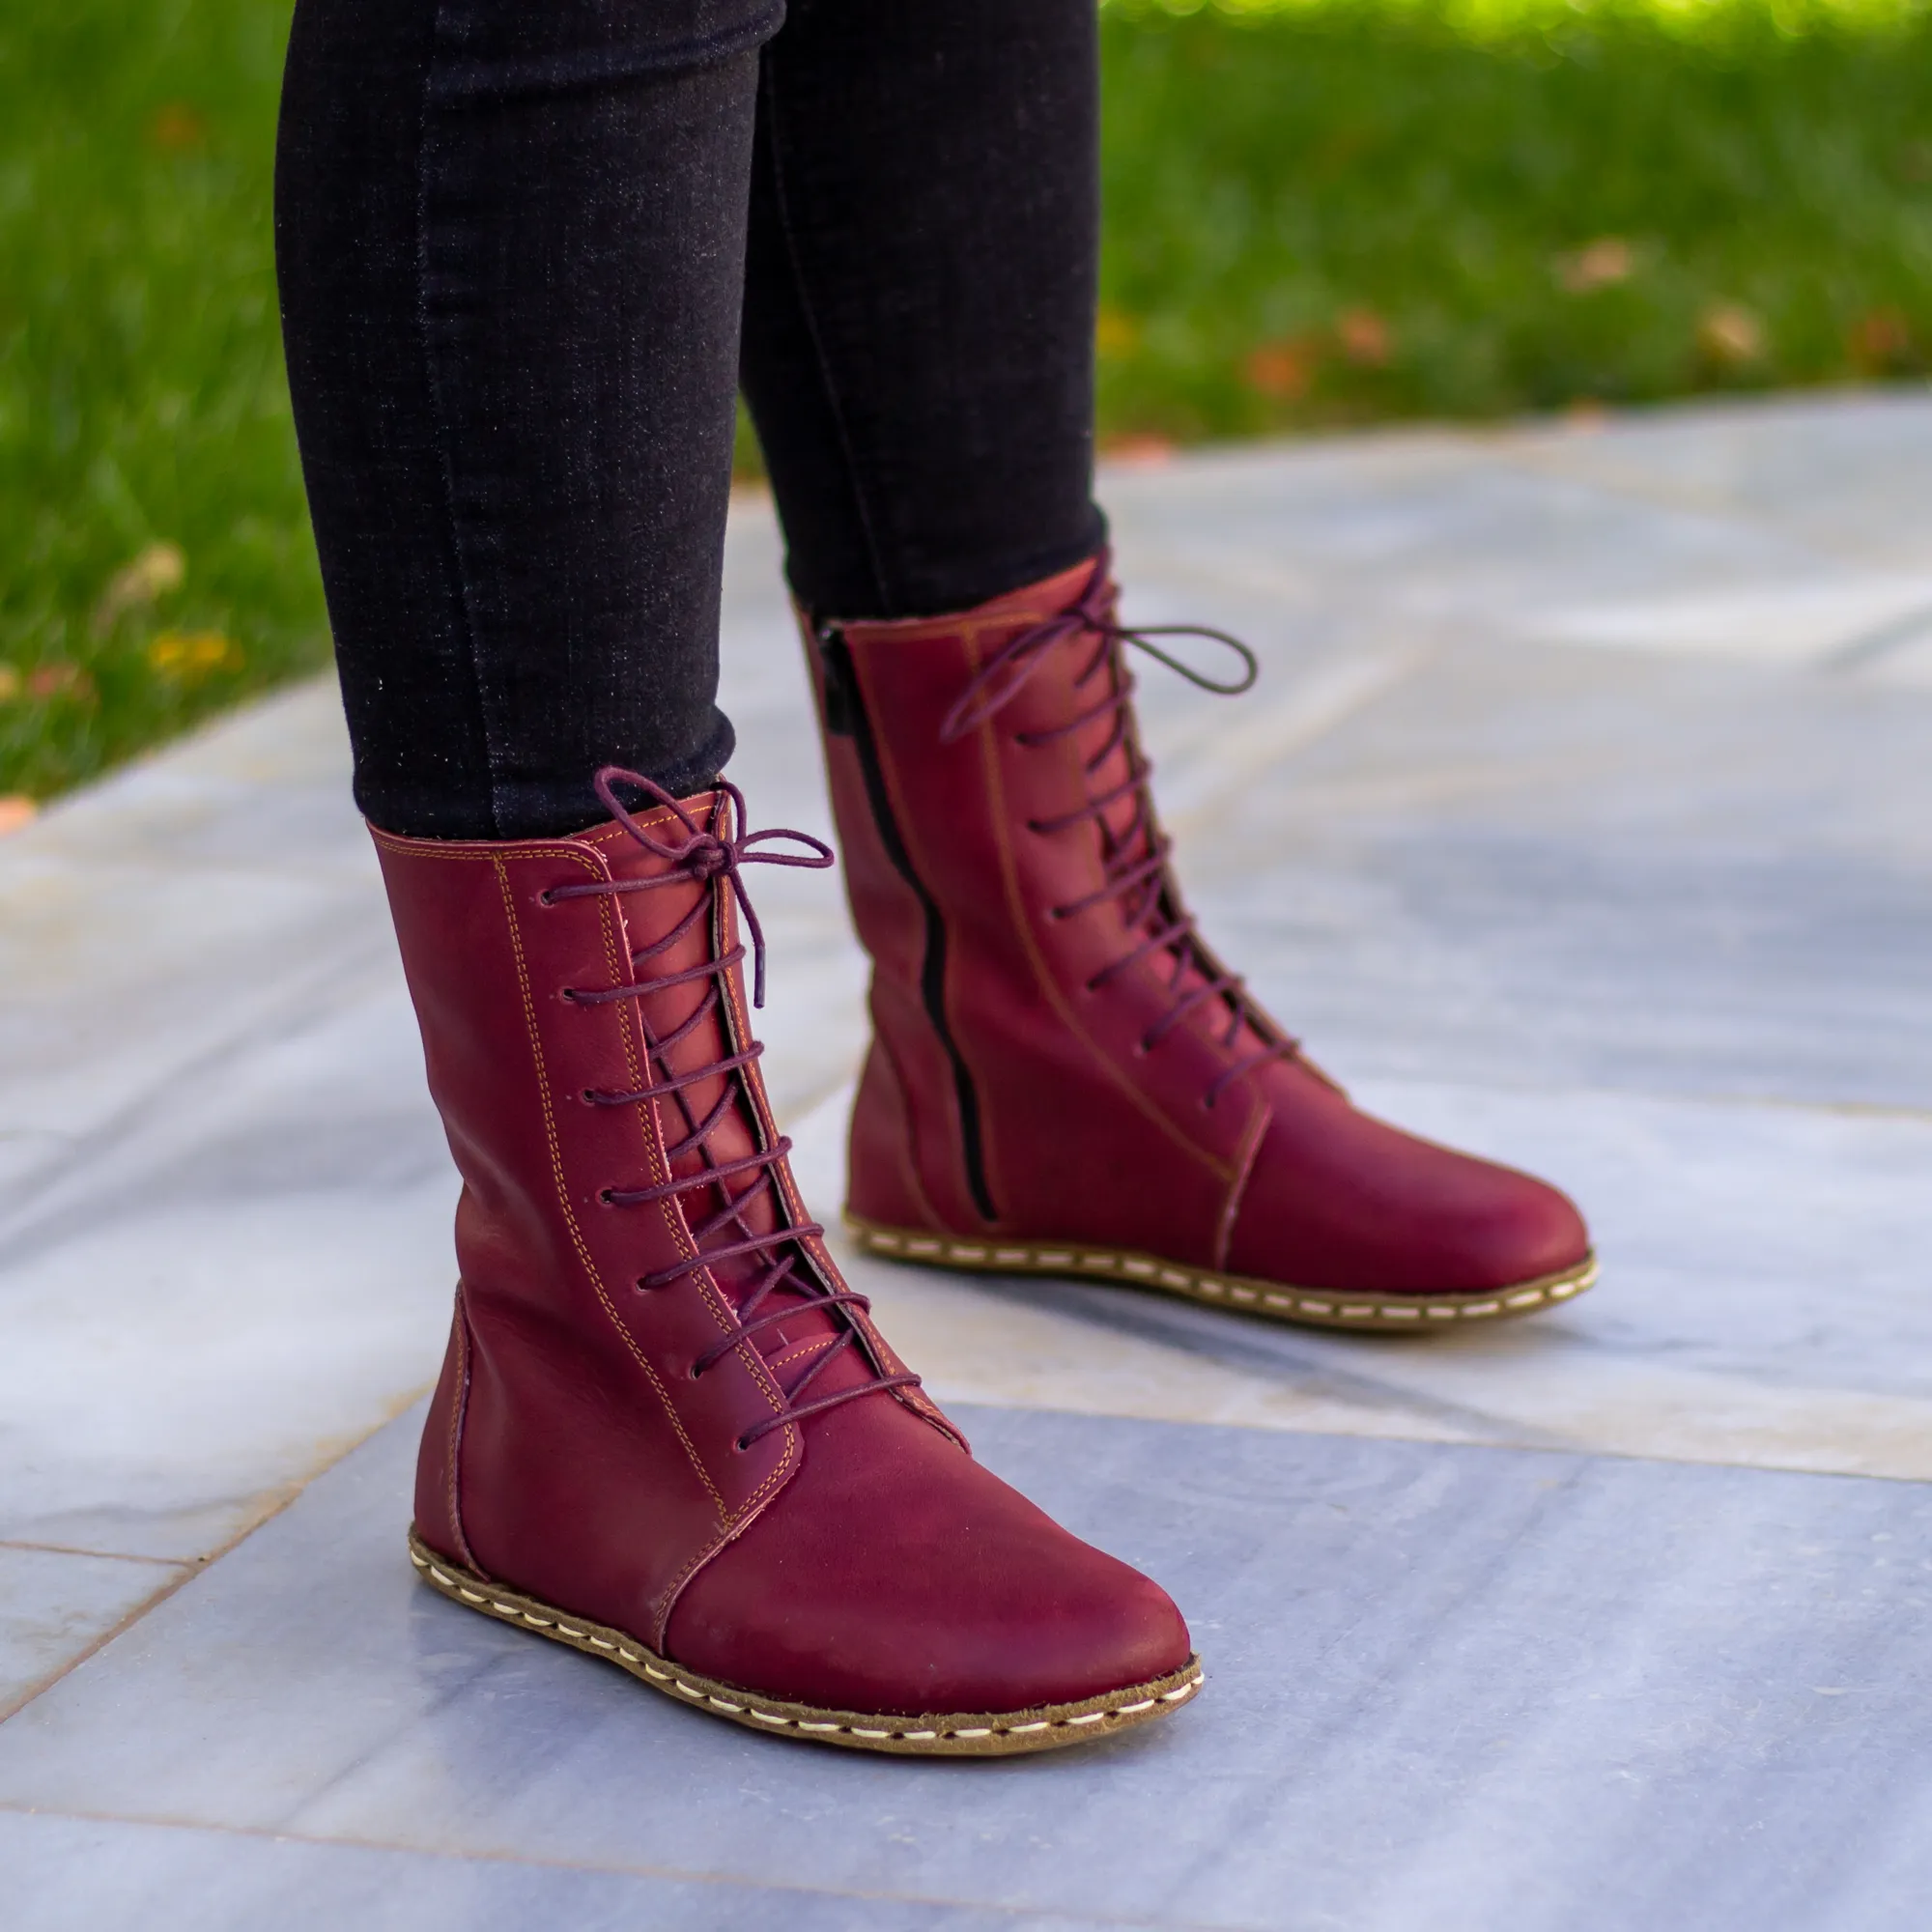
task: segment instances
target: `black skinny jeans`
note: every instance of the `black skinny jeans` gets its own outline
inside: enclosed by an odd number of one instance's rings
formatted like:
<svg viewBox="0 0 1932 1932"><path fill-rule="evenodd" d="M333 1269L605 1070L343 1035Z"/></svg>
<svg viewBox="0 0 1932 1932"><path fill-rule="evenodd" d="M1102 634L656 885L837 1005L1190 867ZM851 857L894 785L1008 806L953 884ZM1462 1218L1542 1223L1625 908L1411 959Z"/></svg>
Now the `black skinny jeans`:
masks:
<svg viewBox="0 0 1932 1932"><path fill-rule="evenodd" d="M680 794L709 782L731 752L731 727L716 707L718 606L737 386L747 392L778 499L794 590L815 611L858 618L931 614L967 606L1078 562L1105 539L1091 495L1097 120L1094 0L298 0L290 47L277 165L276 235L290 384L365 812L384 828L424 837L554 836L599 817L588 778L607 761L635 767Z"/></svg>

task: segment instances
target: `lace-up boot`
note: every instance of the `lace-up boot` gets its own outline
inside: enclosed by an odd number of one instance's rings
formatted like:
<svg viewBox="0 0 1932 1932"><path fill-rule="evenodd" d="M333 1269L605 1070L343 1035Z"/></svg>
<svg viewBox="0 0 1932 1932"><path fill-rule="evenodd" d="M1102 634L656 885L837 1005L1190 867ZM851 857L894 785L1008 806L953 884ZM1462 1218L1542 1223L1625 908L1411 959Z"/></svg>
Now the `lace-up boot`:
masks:
<svg viewBox="0 0 1932 1932"><path fill-rule="evenodd" d="M1595 1277L1585 1228L1565 1197L1527 1176L1412 1137L1355 1110L1198 937L1170 870L1131 707L1130 642L1205 684L1149 633L1122 629L1105 557L959 615L923 621L807 625L848 889L859 932L872 958L872 1038L851 1122L848 1218L859 1240L882 1256L947 1266L1107 1278L1294 1322L1410 1332L1531 1312L1579 1293Z"/></svg>
<svg viewBox="0 0 1932 1932"><path fill-rule="evenodd" d="M1071 1536L979 1464L841 1279L800 1199L767 1104L743 990L741 929L763 963L743 872L753 863L830 865L830 851L795 834L744 834L742 800L731 786L678 802L627 773L599 775L611 822L571 838L465 843L376 836L436 1098L464 1181L456 1224L461 1277L451 1341L421 1447L411 1553L425 1580L459 1603L611 1661L699 1710L780 1735L898 1752L990 1755L1094 1738L1178 1708L1200 1681L1180 1615L1154 1583Z"/></svg>

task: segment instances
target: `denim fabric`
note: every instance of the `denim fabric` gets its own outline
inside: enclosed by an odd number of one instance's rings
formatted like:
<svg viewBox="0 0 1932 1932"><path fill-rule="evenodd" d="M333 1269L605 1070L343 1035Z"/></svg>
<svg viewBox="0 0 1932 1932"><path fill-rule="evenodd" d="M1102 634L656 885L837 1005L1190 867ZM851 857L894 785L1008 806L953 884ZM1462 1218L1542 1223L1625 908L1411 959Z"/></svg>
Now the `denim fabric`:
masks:
<svg viewBox="0 0 1932 1932"><path fill-rule="evenodd" d="M740 359L778 497L794 586L812 608L852 617L925 614L972 603L1077 561L1104 541L1091 495L1092 334L1097 227L1095 61L1091 0L298 0L290 46L277 170L276 233L291 389L355 757L356 801L377 824L417 836L507 838L566 832L598 816L589 773L617 761L681 793L707 783L730 755L731 728L716 706L719 581Z"/></svg>

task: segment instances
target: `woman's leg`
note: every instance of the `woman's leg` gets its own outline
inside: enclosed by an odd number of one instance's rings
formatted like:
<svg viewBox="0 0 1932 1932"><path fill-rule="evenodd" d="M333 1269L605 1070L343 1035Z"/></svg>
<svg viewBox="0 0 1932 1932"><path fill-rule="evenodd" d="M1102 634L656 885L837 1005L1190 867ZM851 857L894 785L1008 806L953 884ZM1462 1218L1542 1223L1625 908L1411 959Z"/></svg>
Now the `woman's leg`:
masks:
<svg viewBox="0 0 1932 1932"><path fill-rule="evenodd" d="M744 379L785 527L792 585L808 608L842 616L895 617L956 610L1067 567L1100 549L1105 526L1092 500L1094 326L1098 241L1096 14L1092 0L791 0L786 26L762 58L744 342Z"/></svg>
<svg viewBox="0 0 1932 1932"><path fill-rule="evenodd" d="M730 468L747 201L760 43L780 26L782 0L299 0L291 40L277 171L277 241L291 386L355 751L356 799L376 824L419 836L502 838L567 831L600 815L588 776L607 761L634 766L681 794L710 781L730 752L730 728L714 705L719 576Z"/></svg>
<svg viewBox="0 0 1932 1932"><path fill-rule="evenodd" d="M1530 1178L1421 1142L1356 1112L1199 939L1170 868L1131 705L1132 682L1089 489L1096 209L1094 19L1091 0L795 0L793 18L763 58L745 347L746 378L786 524L792 582L807 610L854 923L873 954L873 1041L852 1115L848 1207L860 1238L879 1254L970 1267L1103 1276L1290 1321L1406 1332L1529 1312L1581 1293L1595 1274L1583 1225L1567 1200Z"/></svg>
<svg viewBox="0 0 1932 1932"><path fill-rule="evenodd" d="M620 1663L664 1692L760 1732L899 1752L981 1755L1084 1742L1177 1710L1201 1682L1179 1612L1152 1583L1065 1533L980 1466L887 1346L803 1212L759 1075L743 962L764 951L743 873L756 862L815 863L749 838L736 791L711 784L729 739L711 698L757 54L777 12L715 0L303 0L292 51L279 193L291 372L357 757L435 1097L463 1177L452 1336L419 1452L412 1554L426 1581L458 1603Z"/></svg>

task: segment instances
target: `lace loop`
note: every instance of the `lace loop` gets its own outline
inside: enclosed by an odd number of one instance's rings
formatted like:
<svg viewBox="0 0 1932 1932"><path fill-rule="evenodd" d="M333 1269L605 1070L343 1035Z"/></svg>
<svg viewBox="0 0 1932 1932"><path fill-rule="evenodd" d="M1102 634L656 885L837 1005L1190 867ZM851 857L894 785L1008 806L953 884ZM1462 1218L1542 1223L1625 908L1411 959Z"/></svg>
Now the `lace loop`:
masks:
<svg viewBox="0 0 1932 1932"><path fill-rule="evenodd" d="M721 779L716 787L730 799L733 837L724 838L697 823L680 801L651 780L614 765L599 769L593 781L596 795L633 838L674 869L659 877L590 885L567 885L551 890L549 900L648 890L681 881L708 882L721 877L727 878L751 937L753 962L753 1007L764 1006L766 963L765 938L742 877L742 867L755 863L822 870L836 863L832 847L811 835L783 827L749 833L744 796L737 786ZM618 782L640 790L672 812L687 836L682 842L664 842L651 835L615 794ZM803 854L753 850L770 840L792 840L810 849ZM624 997L638 989L626 988L604 992L602 1000Z"/></svg>
<svg viewBox="0 0 1932 1932"><path fill-rule="evenodd" d="M1057 644L1084 634L1096 636L1107 644L1132 644L1201 689L1221 696L1239 696L1253 687L1259 676L1259 660L1250 646L1229 633L1205 625L1124 626L1118 621L1110 552L1101 552L1077 601L1065 611L1020 632L995 654L968 685L941 723L941 742L950 744L995 716L1013 701ZM1236 682L1218 682L1150 640L1157 637L1195 636L1223 644L1236 654L1243 668Z"/></svg>
<svg viewBox="0 0 1932 1932"><path fill-rule="evenodd" d="M1268 1062L1297 1055L1300 1042L1281 1033L1250 999L1240 979L1225 970L1201 942L1167 867L1172 843L1158 826L1150 787L1152 765L1140 750L1130 721L1134 680L1122 662L1122 645L1133 644L1203 690L1233 696L1252 688L1260 672L1256 655L1246 643L1212 627L1186 624L1132 628L1118 622L1110 554L1102 552L1077 600L1065 611L1015 634L974 676L941 724L941 740L951 744L1010 705L1058 645L1090 637L1094 649L1071 681L1076 695L1106 671L1100 695L1059 724L1014 734L1028 747L1052 745L1111 718L1100 745L1083 760L1088 794L1079 809L1030 824L1045 837L1090 824L1097 828L1103 850L1099 888L1046 913L1058 921L1114 902L1134 945L1089 979L1088 989L1095 992L1145 961L1165 954L1173 960L1168 1009L1143 1036L1143 1050L1152 1051L1193 1012L1217 1002L1228 1015L1217 1044L1236 1054L1244 1029L1257 1043L1215 1075L1204 1096L1210 1109L1231 1084ZM1213 680L1150 639L1180 635L1204 637L1231 647L1241 661L1241 675L1232 683ZM1126 825L1117 831L1109 817L1125 806Z"/></svg>
<svg viewBox="0 0 1932 1932"><path fill-rule="evenodd" d="M699 966L654 975L637 970L685 940L698 920L717 911L719 890L729 890L742 914L755 962L754 1005L764 1001L764 940L741 869L755 862L820 869L835 863L831 847L810 835L782 828L747 832L744 796L734 785L719 782L730 808L724 835L699 823L681 802L648 778L611 765L595 774L596 793L627 835L666 866L649 877L565 884L549 890L545 902L624 895L682 884L706 889L661 937L631 952L633 982L606 989L573 989L571 997L588 1006L653 997L705 980L712 981L688 1016L658 1034L640 1009L648 1084L627 1092L585 1091L584 1099L603 1108L645 1103L677 1111L686 1131L663 1147L667 1164L695 1154L701 1164L693 1172L641 1187L603 1189L602 1198L613 1208L646 1207L715 1188L719 1207L705 1219L685 1215L695 1253L637 1278L639 1291L655 1291L726 1261L762 1261L764 1272L731 1308L732 1323L693 1366L696 1375L784 1320L816 1311L833 1324L833 1334L789 1386L779 1385L782 1405L738 1438L745 1448L766 1434L867 1395L919 1385L911 1372L886 1373L855 1321L870 1304L848 1288L828 1288L810 1265L801 1270L802 1243L824 1233L817 1222L793 1223L776 1174L793 1146L786 1136L734 1158L717 1159L709 1148L712 1135L740 1105L755 1113L746 1075L765 1049L757 1040L737 1051L723 1021L724 980L746 957L743 945L716 950ZM872 1372L867 1378L807 1403L799 1400L832 1361L857 1345ZM676 1067L671 1053L717 1014L723 1050L696 1066ZM618 785L643 794L671 814L676 828L668 838L656 836L619 799ZM725 1083L721 1096L700 1117L688 1093L713 1079ZM759 1197L770 1197L779 1225L761 1232L746 1215ZM808 847L804 853L757 849L779 839ZM768 1306L780 1292L798 1297L797 1306Z"/></svg>

